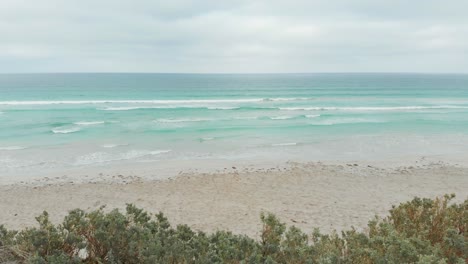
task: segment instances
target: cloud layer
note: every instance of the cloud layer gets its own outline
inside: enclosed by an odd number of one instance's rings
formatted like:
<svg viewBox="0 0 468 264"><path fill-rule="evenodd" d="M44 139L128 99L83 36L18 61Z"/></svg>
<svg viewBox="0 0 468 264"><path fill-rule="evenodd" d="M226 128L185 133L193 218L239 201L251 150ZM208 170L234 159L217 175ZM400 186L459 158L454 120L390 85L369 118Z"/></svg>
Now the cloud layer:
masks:
<svg viewBox="0 0 468 264"><path fill-rule="evenodd" d="M229 1L203 0L195 1L183 0L161 1L142 0L138 1L100 0L49 0L37 1L15 0L1 0L0 5L0 72L240 72L460 72L468 72L468 0L438 1L434 0L418 1L396 0L354 0L340 1L318 0L248 0Z"/></svg>

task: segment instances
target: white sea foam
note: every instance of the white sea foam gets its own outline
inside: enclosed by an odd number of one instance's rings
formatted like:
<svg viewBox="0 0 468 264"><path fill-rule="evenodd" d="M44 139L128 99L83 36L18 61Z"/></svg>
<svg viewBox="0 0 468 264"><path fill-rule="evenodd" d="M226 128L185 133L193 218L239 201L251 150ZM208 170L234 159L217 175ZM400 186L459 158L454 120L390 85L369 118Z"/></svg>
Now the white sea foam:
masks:
<svg viewBox="0 0 468 264"><path fill-rule="evenodd" d="M204 99L182 100L77 100L43 101L0 101L0 105L49 105L72 104L118 104L122 103L131 104L186 104L209 103L207 104L216 103L251 103L267 101L288 101L309 100L309 98L245 98L243 99Z"/></svg>
<svg viewBox="0 0 468 264"><path fill-rule="evenodd" d="M58 127L51 130L54 134L65 134L77 132L81 130L79 127Z"/></svg>
<svg viewBox="0 0 468 264"><path fill-rule="evenodd" d="M3 169L14 169L22 166L22 164L17 160L10 158L12 157L5 156L7 157L1 156L0 157L0 168Z"/></svg>
<svg viewBox="0 0 468 264"><path fill-rule="evenodd" d="M105 108L101 108L96 110L109 111L121 111L136 110L141 108L139 107L109 107Z"/></svg>
<svg viewBox="0 0 468 264"><path fill-rule="evenodd" d="M369 119L361 118L335 118L327 120L319 121L312 123L314 125L321 125L326 126L342 124L346 124L363 123L385 123L384 121L380 120Z"/></svg>
<svg viewBox="0 0 468 264"><path fill-rule="evenodd" d="M154 122L161 123L175 123L192 122L198 122L213 121L213 119L207 119L195 118L193 119L160 119L154 120Z"/></svg>
<svg viewBox="0 0 468 264"><path fill-rule="evenodd" d="M313 114L311 115L305 115L306 118L316 118L321 116L318 114Z"/></svg>
<svg viewBox="0 0 468 264"><path fill-rule="evenodd" d="M299 101L312 100L312 98L307 98L301 97L299 98L264 98L263 101Z"/></svg>
<svg viewBox="0 0 468 264"><path fill-rule="evenodd" d="M101 145L101 147L106 148L114 148L122 146L126 146L130 144L103 144L105 145Z"/></svg>
<svg viewBox="0 0 468 264"><path fill-rule="evenodd" d="M106 122L104 121L79 121L81 122L77 122L73 123L76 125L83 126L89 126L103 124Z"/></svg>
<svg viewBox="0 0 468 264"><path fill-rule="evenodd" d="M468 109L468 106L453 106L447 105L445 106L408 106L386 107L280 107L279 110L294 111L302 110L309 111L335 111L333 110L340 111L402 111L415 110L438 109Z"/></svg>
<svg viewBox="0 0 468 264"><path fill-rule="evenodd" d="M239 107L221 107L217 106L215 107L207 107L208 110L236 110L241 108Z"/></svg>
<svg viewBox="0 0 468 264"><path fill-rule="evenodd" d="M88 154L78 157L75 161L74 165L86 165L100 163L112 162L117 161L137 159L142 157L149 156L158 155L170 152L172 150L155 150L151 151L143 150L132 150L127 152L114 154L114 153L101 152L97 152Z"/></svg>
<svg viewBox="0 0 468 264"><path fill-rule="evenodd" d="M74 165L87 165L91 164L108 162L118 160L118 158L114 157L110 154L105 152L95 152L78 157L75 162Z"/></svg>
<svg viewBox="0 0 468 264"><path fill-rule="evenodd" d="M260 117L254 116L247 116L243 117L233 117L233 119L240 120L255 120L259 118Z"/></svg>
<svg viewBox="0 0 468 264"><path fill-rule="evenodd" d="M0 150L5 150L9 151L16 150L22 150L27 148L28 147L18 146L7 146L3 147L0 147Z"/></svg>
<svg viewBox="0 0 468 264"><path fill-rule="evenodd" d="M270 119L275 120L285 120L294 118L296 116L276 116L274 117L270 117Z"/></svg>
<svg viewBox="0 0 468 264"><path fill-rule="evenodd" d="M181 107L173 106L129 106L125 107L114 107L100 108L96 110L107 111L126 111L133 110L152 109L169 109L182 108L182 105Z"/></svg>
<svg viewBox="0 0 468 264"><path fill-rule="evenodd" d="M200 141L208 141L216 139L213 137L205 137L200 139L202 140Z"/></svg>
<svg viewBox="0 0 468 264"><path fill-rule="evenodd" d="M295 142L287 142L285 143L277 143L271 145L273 146L294 146L298 144Z"/></svg>
<svg viewBox="0 0 468 264"><path fill-rule="evenodd" d="M117 107L113 107L99 108L96 110L107 111L128 111L133 110L154 109L169 109L188 108L195 108L213 110L233 110L240 109L240 107L234 106L230 107L226 106L227 107L219 106L209 106L209 107L201 105L185 105L181 104L179 105L175 105L153 106L135 106Z"/></svg>
<svg viewBox="0 0 468 264"><path fill-rule="evenodd" d="M170 150L157 150L153 151L150 151L149 154L152 155L157 155L167 153L172 151Z"/></svg>

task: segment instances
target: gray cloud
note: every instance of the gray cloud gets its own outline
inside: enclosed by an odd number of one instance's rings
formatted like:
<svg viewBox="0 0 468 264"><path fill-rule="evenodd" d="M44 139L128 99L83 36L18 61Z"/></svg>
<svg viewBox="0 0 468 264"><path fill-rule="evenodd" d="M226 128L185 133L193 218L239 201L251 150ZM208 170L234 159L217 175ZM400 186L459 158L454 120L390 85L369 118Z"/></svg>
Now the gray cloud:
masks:
<svg viewBox="0 0 468 264"><path fill-rule="evenodd" d="M296 0L282 1L276 0L224 1L206 0L202 1L174 0L170 1L50 0L37 1L3 0L0 4L0 72L242 72L363 72L376 71L411 72L468 72L468 17L465 13L468 8L468 1L462 0L441 1L365 0L332 1L324 0Z"/></svg>

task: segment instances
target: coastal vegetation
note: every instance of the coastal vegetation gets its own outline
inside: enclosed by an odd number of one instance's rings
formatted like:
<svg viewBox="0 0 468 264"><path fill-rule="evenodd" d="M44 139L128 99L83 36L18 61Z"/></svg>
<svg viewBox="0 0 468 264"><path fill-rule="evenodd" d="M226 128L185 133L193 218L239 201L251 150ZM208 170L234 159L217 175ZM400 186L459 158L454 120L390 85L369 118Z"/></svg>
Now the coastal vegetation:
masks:
<svg viewBox="0 0 468 264"><path fill-rule="evenodd" d="M103 208L90 212L77 209L69 212L61 224L56 225L50 222L47 211L37 217L38 227L16 231L0 226L0 263L461 263L468 263L468 199L460 203L453 202L454 195L446 195L435 199L417 198L390 208L388 217L371 219L365 231L359 231L352 227L340 233L322 234L318 229L308 235L295 226L288 227L272 214L262 214L260 218L263 225L259 237L253 238L221 230L211 234L192 230L188 225L180 225L173 227L162 213L152 215L130 204L126 208L126 212L122 213L117 210L108 211Z"/></svg>

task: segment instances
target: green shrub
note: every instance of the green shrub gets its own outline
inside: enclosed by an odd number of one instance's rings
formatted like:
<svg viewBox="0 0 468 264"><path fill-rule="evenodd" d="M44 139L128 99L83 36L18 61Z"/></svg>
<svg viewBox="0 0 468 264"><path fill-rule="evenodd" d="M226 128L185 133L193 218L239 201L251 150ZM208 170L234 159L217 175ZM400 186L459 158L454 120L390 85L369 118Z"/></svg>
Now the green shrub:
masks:
<svg viewBox="0 0 468 264"><path fill-rule="evenodd" d="M461 204L449 203L454 196L446 196L442 198L430 199L415 198L411 201L392 207L389 216L383 219L376 218L368 222L368 232L362 232L352 229L340 233L322 234L317 229L309 236L296 227L288 227L272 214L260 215L263 226L260 238L256 240L243 235L238 235L225 231L220 231L210 234L194 231L186 225L172 227L162 212L152 217L147 212L128 204L124 215L116 209L105 214L103 208L88 213L78 209L69 212L60 225L52 225L46 212L35 218L40 226L19 231L9 231L0 225L0 263L440 263L468 263L468 199Z"/></svg>

